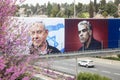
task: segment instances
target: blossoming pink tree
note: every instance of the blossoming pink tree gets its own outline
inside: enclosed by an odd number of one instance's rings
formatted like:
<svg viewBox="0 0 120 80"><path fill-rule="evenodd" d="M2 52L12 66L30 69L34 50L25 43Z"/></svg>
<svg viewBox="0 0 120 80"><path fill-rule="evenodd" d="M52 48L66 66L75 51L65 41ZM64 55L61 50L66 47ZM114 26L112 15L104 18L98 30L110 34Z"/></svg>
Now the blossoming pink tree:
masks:
<svg viewBox="0 0 120 80"><path fill-rule="evenodd" d="M32 69L32 67L28 64L31 59L32 58L28 56L26 57L22 55L21 54L25 53L27 48L27 27L26 29L27 25L23 22L21 22L15 18L13 18L14 15L17 9L16 2L19 1L20 3L24 1L25 0L0 0L0 80L17 80L15 79L24 80L29 80L31 78L31 74L30 72ZM21 55L18 55L19 54Z"/></svg>
<svg viewBox="0 0 120 80"><path fill-rule="evenodd" d="M27 51L28 47L27 45L28 41L28 35L27 31L28 33L27 28L28 28L26 23L20 21L16 18L13 17L17 9L16 2L18 2L19 1L20 3L26 1L24 0L0 0L0 80L30 80L32 77L36 72L34 74L35 68L33 71L33 66L30 66L29 63L34 62L34 58L37 59L37 57L32 55L20 55L22 54L26 54L28 50ZM48 67L50 66L45 59L44 63L39 65L39 67ZM48 72L48 70L46 71L44 70L40 72L41 74L41 72L53 75L57 75L54 73ZM51 61L50 65L52 63ZM32 70L32 75L31 73Z"/></svg>
<svg viewBox="0 0 120 80"><path fill-rule="evenodd" d="M22 0L0 0L0 51L3 52L11 54L10 53L8 49L10 49L10 45L14 43L12 42L16 43L19 41L17 40L18 36L20 38L18 35L20 35L16 33L12 30L15 30L15 26L16 28L16 29L21 26L24 26L22 25L16 20L12 18L14 15L17 9L17 6L15 5L17 1L22 2L20 1L24 1ZM11 39L15 41L11 42ZM14 38L13 37L13 36L16 37L16 39ZM17 41L17 42L13 42L16 41ZM14 20L14 24L13 22ZM22 36L23 36L22 34L21 38Z"/></svg>

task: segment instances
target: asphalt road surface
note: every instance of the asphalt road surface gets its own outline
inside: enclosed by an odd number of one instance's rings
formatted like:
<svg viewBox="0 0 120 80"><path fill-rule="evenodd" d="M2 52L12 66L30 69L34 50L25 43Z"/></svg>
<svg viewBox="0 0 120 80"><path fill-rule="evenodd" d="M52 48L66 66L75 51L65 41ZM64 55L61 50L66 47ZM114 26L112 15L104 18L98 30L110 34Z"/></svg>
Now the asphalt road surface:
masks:
<svg viewBox="0 0 120 80"><path fill-rule="evenodd" d="M79 60L80 59L75 60L77 59L64 59L60 60L52 60L52 62L50 62L51 66L49 67L55 70L63 72L74 75L78 74L80 72L85 72L96 73L102 76L105 76L111 78L113 80L120 80L120 64L118 63L117 65L115 62L111 62L104 60L98 60L94 59L96 60L93 59L94 63L95 63L95 67L93 68L89 68L78 66L78 64L76 64Z"/></svg>

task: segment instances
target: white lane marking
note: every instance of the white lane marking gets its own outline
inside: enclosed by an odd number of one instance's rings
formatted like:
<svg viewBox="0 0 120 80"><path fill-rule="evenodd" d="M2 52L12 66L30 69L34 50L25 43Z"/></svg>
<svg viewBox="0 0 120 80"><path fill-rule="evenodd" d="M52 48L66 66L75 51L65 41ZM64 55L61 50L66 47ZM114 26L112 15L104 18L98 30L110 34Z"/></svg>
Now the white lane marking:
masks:
<svg viewBox="0 0 120 80"><path fill-rule="evenodd" d="M120 73L113 73L116 75L120 75Z"/></svg>
<svg viewBox="0 0 120 80"><path fill-rule="evenodd" d="M72 67L75 67L76 65L76 64L72 64L66 63L59 63L62 64L65 66L67 65L68 67L68 65ZM57 64L59 64L58 62ZM56 64L56 63L55 62L55 64ZM79 64L77 64L77 65L78 65Z"/></svg>
<svg viewBox="0 0 120 80"><path fill-rule="evenodd" d="M98 71L98 69L92 69L90 70L97 71Z"/></svg>
<svg viewBox="0 0 120 80"><path fill-rule="evenodd" d="M110 73L112 72L106 71L100 71L106 73Z"/></svg>
<svg viewBox="0 0 120 80"><path fill-rule="evenodd" d="M72 66L76 66L76 64L70 64L66 63L62 63L60 64Z"/></svg>
<svg viewBox="0 0 120 80"><path fill-rule="evenodd" d="M60 66L54 66L51 68L55 69L53 68L58 68L58 69L71 71L76 71L73 69L66 68L63 66L64 67Z"/></svg>

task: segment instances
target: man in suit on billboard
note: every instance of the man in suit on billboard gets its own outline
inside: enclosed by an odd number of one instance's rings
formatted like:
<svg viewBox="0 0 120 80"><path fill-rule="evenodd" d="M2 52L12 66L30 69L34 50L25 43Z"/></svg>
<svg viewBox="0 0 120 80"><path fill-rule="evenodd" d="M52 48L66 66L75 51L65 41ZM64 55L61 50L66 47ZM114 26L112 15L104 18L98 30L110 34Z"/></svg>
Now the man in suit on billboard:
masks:
<svg viewBox="0 0 120 80"><path fill-rule="evenodd" d="M37 54L42 55L49 54L53 53L52 54L56 53L60 53L60 51L56 48L48 44L47 40L46 40L48 35L48 31L45 27L45 24L42 22L36 22L34 23L33 23L30 29L30 35L32 39L32 44L30 48L30 54Z"/></svg>
<svg viewBox="0 0 120 80"><path fill-rule="evenodd" d="M79 52L81 50L97 50L102 48L102 46L101 42L100 42L93 37L93 33L92 26L89 21L83 20L85 21L80 21L78 24L78 29L79 39L82 45L83 46L79 48Z"/></svg>

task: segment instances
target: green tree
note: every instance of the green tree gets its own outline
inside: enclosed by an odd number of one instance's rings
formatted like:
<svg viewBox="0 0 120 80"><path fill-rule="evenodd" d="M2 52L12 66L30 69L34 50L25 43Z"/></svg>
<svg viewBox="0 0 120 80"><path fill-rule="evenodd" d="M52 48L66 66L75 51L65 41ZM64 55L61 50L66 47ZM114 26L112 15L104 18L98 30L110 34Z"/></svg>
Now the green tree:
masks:
<svg viewBox="0 0 120 80"><path fill-rule="evenodd" d="M42 12L39 14L46 14L46 4L43 5L42 4L39 10L39 12Z"/></svg>
<svg viewBox="0 0 120 80"><path fill-rule="evenodd" d="M84 4L82 7L82 12L88 12L89 10L89 5L88 4Z"/></svg>
<svg viewBox="0 0 120 80"><path fill-rule="evenodd" d="M100 5L99 10L100 8L103 12L105 10L106 0L102 0L100 1Z"/></svg>
<svg viewBox="0 0 120 80"><path fill-rule="evenodd" d="M89 16L91 19L94 15L94 6L92 1L90 1L89 8Z"/></svg>
<svg viewBox="0 0 120 80"><path fill-rule="evenodd" d="M109 15L108 14L105 10L102 14L105 18Z"/></svg>
<svg viewBox="0 0 120 80"><path fill-rule="evenodd" d="M76 15L77 17L80 13L81 15L82 9L82 5L83 7L82 3L78 3L78 5L76 5Z"/></svg>
<svg viewBox="0 0 120 80"><path fill-rule="evenodd" d="M117 57L120 58L120 54L118 54Z"/></svg>
<svg viewBox="0 0 120 80"><path fill-rule="evenodd" d="M120 0L114 0L114 3L117 7L119 3L120 5Z"/></svg>
<svg viewBox="0 0 120 80"><path fill-rule="evenodd" d="M100 2L101 6L105 6L106 4L106 0L101 0Z"/></svg>
<svg viewBox="0 0 120 80"><path fill-rule="evenodd" d="M47 9L47 13L48 17L51 15L52 5L51 6L50 2L48 2L47 7L46 11Z"/></svg>
<svg viewBox="0 0 120 80"><path fill-rule="evenodd" d="M112 2L108 2L106 6L106 9L105 10L109 15L114 16L117 12L118 9L117 9L116 5Z"/></svg>
<svg viewBox="0 0 120 80"><path fill-rule="evenodd" d="M36 11L35 14L39 14L38 13L40 9L40 5L37 3L35 6Z"/></svg>
<svg viewBox="0 0 120 80"><path fill-rule="evenodd" d="M29 5L28 4L24 4L22 5L21 5L19 9L21 8L25 8L25 14L27 14L27 12L28 14L27 9L29 9Z"/></svg>
<svg viewBox="0 0 120 80"><path fill-rule="evenodd" d="M71 4L66 6L65 10L66 8L66 11L65 12L68 18L73 17L74 11L74 4L73 3Z"/></svg>
<svg viewBox="0 0 120 80"><path fill-rule="evenodd" d="M95 13L97 13L97 0L94 0L94 5Z"/></svg>
<svg viewBox="0 0 120 80"><path fill-rule="evenodd" d="M34 15L37 10L37 8L33 5L31 3L30 8L32 12L32 15Z"/></svg>
<svg viewBox="0 0 120 80"><path fill-rule="evenodd" d="M69 13L68 7L69 9L69 4L65 3L63 4L61 4L61 6L64 10L64 15L62 16L69 18L70 14Z"/></svg>
<svg viewBox="0 0 120 80"><path fill-rule="evenodd" d="M53 3L53 7L51 11L51 15L52 17L56 17L56 16L59 12L60 11L60 7L59 4Z"/></svg>
<svg viewBox="0 0 120 80"><path fill-rule="evenodd" d="M18 15L20 7L19 5L16 5L16 9L17 7L15 14L15 16L19 17L19 13Z"/></svg>
<svg viewBox="0 0 120 80"><path fill-rule="evenodd" d="M89 18L89 13L85 12L86 13L82 13L78 15L78 17L83 18Z"/></svg>

